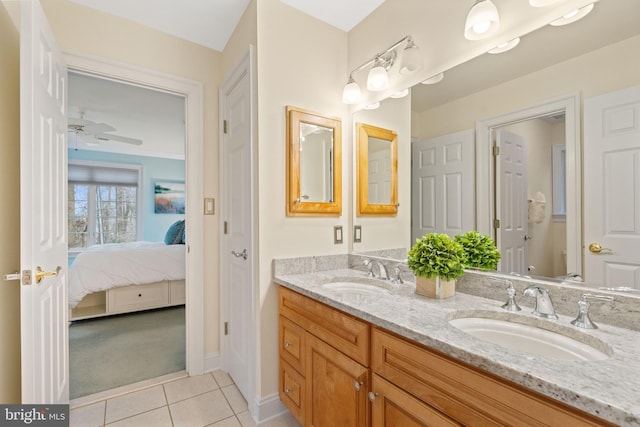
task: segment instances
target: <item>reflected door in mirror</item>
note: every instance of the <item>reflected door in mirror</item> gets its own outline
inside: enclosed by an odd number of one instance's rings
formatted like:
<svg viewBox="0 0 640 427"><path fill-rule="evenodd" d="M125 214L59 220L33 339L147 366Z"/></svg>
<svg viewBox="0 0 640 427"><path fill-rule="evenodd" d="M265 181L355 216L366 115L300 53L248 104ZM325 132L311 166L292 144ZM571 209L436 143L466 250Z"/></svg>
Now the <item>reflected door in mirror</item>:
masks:
<svg viewBox="0 0 640 427"><path fill-rule="evenodd" d="M334 202L333 181L333 129L326 127L308 123L300 123L300 200L306 202Z"/></svg>
<svg viewBox="0 0 640 427"><path fill-rule="evenodd" d="M368 143L368 200L370 204L391 204L391 142L378 138L370 137Z"/></svg>

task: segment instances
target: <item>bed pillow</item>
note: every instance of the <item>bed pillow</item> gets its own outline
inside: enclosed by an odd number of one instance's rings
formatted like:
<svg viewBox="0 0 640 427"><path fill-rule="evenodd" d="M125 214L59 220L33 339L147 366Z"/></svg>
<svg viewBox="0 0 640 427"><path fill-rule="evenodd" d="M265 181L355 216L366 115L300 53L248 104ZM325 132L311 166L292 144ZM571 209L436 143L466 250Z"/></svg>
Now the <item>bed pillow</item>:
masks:
<svg viewBox="0 0 640 427"><path fill-rule="evenodd" d="M164 239L164 243L168 245L179 244L184 244L184 238L185 220L179 220L172 224L167 231Z"/></svg>

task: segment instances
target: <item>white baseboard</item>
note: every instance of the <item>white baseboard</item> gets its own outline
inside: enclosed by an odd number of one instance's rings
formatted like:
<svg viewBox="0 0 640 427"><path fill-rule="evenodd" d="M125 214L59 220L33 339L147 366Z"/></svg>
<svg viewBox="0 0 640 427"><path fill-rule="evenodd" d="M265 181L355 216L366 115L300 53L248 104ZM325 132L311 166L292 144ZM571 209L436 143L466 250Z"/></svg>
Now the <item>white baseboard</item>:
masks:
<svg viewBox="0 0 640 427"><path fill-rule="evenodd" d="M282 415L288 412L288 410L281 401L278 394L276 393L263 398L256 396L252 406L251 404L249 410L254 420L258 424L260 424Z"/></svg>
<svg viewBox="0 0 640 427"><path fill-rule="evenodd" d="M222 368L222 359L220 353L212 354L205 355L204 364L204 371L208 373Z"/></svg>

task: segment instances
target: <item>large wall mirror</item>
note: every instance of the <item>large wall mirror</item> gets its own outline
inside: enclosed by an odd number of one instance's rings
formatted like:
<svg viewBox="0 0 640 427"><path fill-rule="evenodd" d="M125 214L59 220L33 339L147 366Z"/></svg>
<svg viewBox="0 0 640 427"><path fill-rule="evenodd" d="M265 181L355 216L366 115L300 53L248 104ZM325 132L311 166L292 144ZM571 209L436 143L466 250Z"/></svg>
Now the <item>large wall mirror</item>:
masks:
<svg viewBox="0 0 640 427"><path fill-rule="evenodd" d="M356 211L358 216L370 215L385 216L395 216L398 211L398 183L397 170L398 164L397 133L391 130L363 123L356 123Z"/></svg>
<svg viewBox="0 0 640 427"><path fill-rule="evenodd" d="M589 214L585 199L595 192L588 186L590 170L583 162L585 135L589 128L581 115L586 99L640 85L640 58L628 53L640 51L640 3L633 0L600 0L584 19L564 27L546 26L523 37L518 47L511 51L497 55L486 54L446 71L442 82L434 85L418 84L411 89L411 144L471 131L477 162L470 168L474 176L473 219L474 228L499 239L493 220L505 218L499 203L505 199L495 164L491 139L502 131L524 135L527 142L528 175L530 187L524 190L520 205L526 213L533 202L536 207L544 206L544 214L525 218L529 229L521 238L526 245L527 255L522 259L519 274L565 280L567 275L577 274L587 282L605 283L609 286L634 286L625 276L613 274L606 276L589 274L587 266L597 262L614 264L614 254L603 252L597 255L588 251L591 229L586 225L585 216ZM400 156L398 167L401 174L412 169L411 158ZM380 249L364 243L353 248L360 253ZM567 107L546 107L567 99ZM591 200L594 205L607 205L606 200ZM390 236L390 249L399 246ZM632 267L629 274L639 275L637 267ZM412 235L403 246L411 247ZM522 115L529 110L537 110L532 115ZM481 131L484 142L478 146Z"/></svg>
<svg viewBox="0 0 640 427"><path fill-rule="evenodd" d="M324 116L298 108L288 106L286 110L287 120L287 216L295 216L342 215L342 154L341 123L340 119Z"/></svg>

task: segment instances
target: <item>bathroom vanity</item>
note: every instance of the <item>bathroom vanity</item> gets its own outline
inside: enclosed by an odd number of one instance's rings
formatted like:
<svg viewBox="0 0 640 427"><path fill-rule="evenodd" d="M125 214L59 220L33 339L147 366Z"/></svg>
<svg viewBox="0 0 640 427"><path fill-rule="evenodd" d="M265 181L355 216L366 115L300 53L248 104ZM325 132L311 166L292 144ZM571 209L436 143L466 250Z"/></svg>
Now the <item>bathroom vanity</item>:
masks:
<svg viewBox="0 0 640 427"><path fill-rule="evenodd" d="M345 268L282 275L276 267L274 282L279 285L280 398L303 426L467 425L550 426L583 426L640 425L640 383L636 378L640 363L636 360L640 350L636 331L605 325L594 331L571 331L570 317L560 314L558 321L558 328L565 328L577 338L598 346L606 353L604 360L590 361L562 360L527 354L470 336L450 325L449 320L462 316L504 316L500 301L462 293L445 300L431 300L415 294L412 283L393 285L387 281L381 284L382 292L357 291L369 279L363 271ZM522 319L532 318L530 309L523 305ZM527 303L521 295L519 303Z"/></svg>

